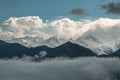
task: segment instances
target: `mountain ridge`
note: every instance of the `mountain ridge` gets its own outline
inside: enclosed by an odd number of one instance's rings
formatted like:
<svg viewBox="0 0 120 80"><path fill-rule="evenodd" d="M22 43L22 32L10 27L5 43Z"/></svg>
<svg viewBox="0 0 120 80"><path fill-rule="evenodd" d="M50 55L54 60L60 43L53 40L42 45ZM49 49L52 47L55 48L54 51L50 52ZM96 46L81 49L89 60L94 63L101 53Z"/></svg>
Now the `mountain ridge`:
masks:
<svg viewBox="0 0 120 80"><path fill-rule="evenodd" d="M112 53L113 52L117 51L120 47L120 39L115 39L111 38L107 40L105 38L105 40L98 37L93 36L95 35L90 35L90 34L88 35L82 36L72 39L74 38L66 39L68 40L61 38L59 38L54 36L46 39L41 37L29 37L17 38L10 40L5 40L6 42L13 43L18 43L25 46L29 48L32 47L43 46L45 45L49 47L54 48L63 44L69 41L71 41L71 42L79 45L82 46L86 47L90 49L99 55L105 54L107 55L112 49Z"/></svg>
<svg viewBox="0 0 120 80"><path fill-rule="evenodd" d="M34 57L32 56L38 55L40 59L41 58L49 58L62 57L68 57L72 58L79 57L89 57L87 56L91 57L89 56L104 57L120 57L120 49L113 53L111 53L107 55L98 55L90 49L83 46L81 46L77 44L73 43L70 41L67 42L61 45L54 48L49 47L45 45L42 46L32 47L29 48L17 43L10 43L0 40L0 58L10 58L17 57L22 58L24 55ZM42 57L41 56L42 54Z"/></svg>
<svg viewBox="0 0 120 80"><path fill-rule="evenodd" d="M63 56L68 57L74 58L74 57L89 56L96 56L96 54L92 51L90 49L86 48L83 47L78 45L71 42L68 42L59 46L55 48L51 48L47 46L41 46L28 48L24 46L17 43L9 43L2 41L0 41L0 58L4 58L6 57L11 58L16 56L21 58L23 55L32 56L36 55L40 55L40 52L45 51L48 53L43 57L48 58L63 57Z"/></svg>

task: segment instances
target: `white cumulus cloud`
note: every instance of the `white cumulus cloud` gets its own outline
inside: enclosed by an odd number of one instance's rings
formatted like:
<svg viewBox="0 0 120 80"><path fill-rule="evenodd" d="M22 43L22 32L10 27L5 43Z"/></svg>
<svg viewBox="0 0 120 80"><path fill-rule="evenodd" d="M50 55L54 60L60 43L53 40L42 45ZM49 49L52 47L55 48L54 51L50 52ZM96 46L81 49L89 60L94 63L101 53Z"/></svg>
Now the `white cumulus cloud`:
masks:
<svg viewBox="0 0 120 80"><path fill-rule="evenodd" d="M96 47L100 47L99 49L104 52L102 49L102 48L107 47L114 49L114 51L118 48L114 48L120 44L120 36L119 38L120 30L120 19L101 18L95 20L91 20L87 19L79 20L75 21L68 18L57 19L52 21L48 21L46 22L42 20L42 19L37 16L28 16L26 17L18 17L20 18L12 17L10 18L3 23L0 28L0 38L1 40L5 40L11 42L17 42L25 45L28 46L37 46L42 44L46 42L47 41L49 41L49 42L47 42L48 45L52 43L49 43L52 42L56 41L54 46L53 44L50 46L54 47L59 45L67 41L71 40L76 43L82 44L81 43L81 41L78 41L76 42L76 39L80 40L84 37L89 36L89 35L94 37L95 38L100 42L96 44L94 40L94 45L89 44L90 41L88 37L85 39L88 39L89 40L83 40L82 43L86 43L83 45L86 46L90 48L92 47L94 51L95 46ZM50 41L48 40L52 40L54 41ZM51 38L55 38L53 39ZM85 41L87 42L84 42ZM25 41L25 44L24 43Z"/></svg>

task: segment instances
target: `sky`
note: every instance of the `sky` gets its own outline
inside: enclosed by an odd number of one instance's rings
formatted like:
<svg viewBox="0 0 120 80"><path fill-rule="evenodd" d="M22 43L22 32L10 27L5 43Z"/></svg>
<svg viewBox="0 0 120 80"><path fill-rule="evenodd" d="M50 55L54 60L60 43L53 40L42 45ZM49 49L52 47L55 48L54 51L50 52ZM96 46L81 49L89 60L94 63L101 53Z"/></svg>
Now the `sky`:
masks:
<svg viewBox="0 0 120 80"><path fill-rule="evenodd" d="M74 19L88 18L93 19L104 17L113 18L120 18L119 12L120 11L119 4L120 6L119 0L0 0L0 23L2 23L10 17L15 17L32 16L38 16L43 19L48 20L50 20L63 17L68 17ZM115 11L111 12L108 11L113 7L114 9L118 8L119 11L116 11L118 14L113 12L115 12ZM116 4L117 6L117 7L115 6Z"/></svg>

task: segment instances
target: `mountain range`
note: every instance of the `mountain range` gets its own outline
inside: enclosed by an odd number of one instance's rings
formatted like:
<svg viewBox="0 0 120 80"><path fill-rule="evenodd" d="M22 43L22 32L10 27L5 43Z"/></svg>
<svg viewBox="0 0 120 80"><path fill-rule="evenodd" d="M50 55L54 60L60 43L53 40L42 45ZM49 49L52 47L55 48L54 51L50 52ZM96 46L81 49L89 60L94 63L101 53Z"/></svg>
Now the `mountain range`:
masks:
<svg viewBox="0 0 120 80"><path fill-rule="evenodd" d="M90 49L98 55L101 55L106 54L106 55L110 53L110 52L112 53L116 51L120 48L120 39L108 38L110 39L95 37L97 36L92 35L88 34L90 35L84 35L84 36L72 39L73 38L68 39L64 39L56 37L51 37L46 39L42 37L39 36L39 37L32 36L20 38L16 38L9 40L3 40L9 43L18 43L25 46L26 47L30 48L31 47L43 46L47 46L53 48L57 47L65 43L70 41L71 42L79 45Z"/></svg>
<svg viewBox="0 0 120 80"><path fill-rule="evenodd" d="M40 57L38 58L49 58L64 57L68 57L72 58L79 57L84 57L93 56L104 57L108 56L106 57L112 57L116 56L119 57L120 55L120 49L113 53L112 54L112 50L109 54L105 55L107 54L100 55L96 55L98 54L96 53L90 49L79 45L71 42L70 41L63 44L54 48L49 47L45 45L43 46L31 47L29 48L17 43L10 43L0 40L0 58L10 58L17 57L22 58L24 55L33 57L34 56L36 55Z"/></svg>

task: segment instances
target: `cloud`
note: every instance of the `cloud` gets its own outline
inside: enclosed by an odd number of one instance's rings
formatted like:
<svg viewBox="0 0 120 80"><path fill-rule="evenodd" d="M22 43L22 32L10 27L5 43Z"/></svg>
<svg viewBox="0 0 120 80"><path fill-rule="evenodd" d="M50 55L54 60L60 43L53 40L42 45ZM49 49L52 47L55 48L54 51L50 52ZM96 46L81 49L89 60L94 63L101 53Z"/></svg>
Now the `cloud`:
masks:
<svg viewBox="0 0 120 80"><path fill-rule="evenodd" d="M114 2L110 2L112 3L109 3L105 5L101 5L101 8L105 10L107 12L105 13L111 14L120 15L120 2L115 2L117 3Z"/></svg>
<svg viewBox="0 0 120 80"><path fill-rule="evenodd" d="M40 36L44 34L41 32L40 31L41 28L44 27L45 27L45 25L42 20L43 19L41 19L37 16L29 16L27 17L22 17L18 18L14 17L11 17L2 24L1 29L1 37L2 35L1 39L5 39L3 38L7 39L16 38L20 38L28 36L32 36L39 35Z"/></svg>
<svg viewBox="0 0 120 80"><path fill-rule="evenodd" d="M22 38L27 36L36 37L40 37L44 38L44 36L49 38L52 37L58 37L64 39L76 38L77 37L83 36L87 33L91 31L92 32L99 31L99 33L102 37L103 32L107 33L109 31L114 30L111 28L117 28L115 27L119 28L120 20L118 19L101 18L94 20L90 20L84 19L86 20L81 20L75 21L68 18L64 18L51 21L45 22L41 21L43 20L41 19L37 16L30 16L26 17L22 17L16 18L17 17L12 17L5 21L0 28L0 33L1 31L0 38L0 39L4 39L5 37L5 41L7 39L16 38ZM110 24L105 24L108 23ZM118 31L120 30L115 30ZM100 31L98 30L102 30ZM8 38L7 37L8 35Z"/></svg>
<svg viewBox="0 0 120 80"><path fill-rule="evenodd" d="M21 29L28 30L33 29L37 29L43 26L43 24L42 19L41 19L37 16L31 16L33 17L29 16L27 17L22 17L18 18L14 17L11 17L3 23L3 27L2 28L8 27L6 28L11 31L12 29L14 32L14 29Z"/></svg>
<svg viewBox="0 0 120 80"><path fill-rule="evenodd" d="M72 9L69 13L69 14L74 15L80 15L85 16L89 14L84 10L86 9L80 8L74 8L76 9Z"/></svg>
<svg viewBox="0 0 120 80"><path fill-rule="evenodd" d="M120 40L120 36L117 34L120 34L120 19L101 18L94 20L85 19L79 20L76 21L68 18L63 18L45 22L40 18L37 16L28 16L26 17L18 17L20 18L12 17L10 18L3 23L0 28L0 40L4 40L10 42L19 43L24 45L28 47L34 47L42 45L46 45L51 47L55 47L60 45L68 41L71 41L89 48L96 52L96 47L97 49L98 47L97 52L99 48L99 53L104 53L104 50L108 50L111 49L115 52L118 48L119 49ZM95 37L92 39L89 36ZM97 42L93 40L95 40L96 38ZM106 24L107 23L109 24Z"/></svg>
<svg viewBox="0 0 120 80"><path fill-rule="evenodd" d="M80 25L82 24L76 21L71 20L68 18L64 18L62 19L51 22L51 26L53 26L55 31L56 31L56 36L60 38L67 39L69 39L77 36L78 35L83 34L87 29L86 30L81 32L80 34L79 31L81 29L79 25Z"/></svg>
<svg viewBox="0 0 120 80"><path fill-rule="evenodd" d="M90 58L85 58L69 59L56 59L40 62L33 62L17 60L0 60L0 79L3 80L89 80L119 80L120 78L120 62L118 58L104 58L88 57Z"/></svg>

